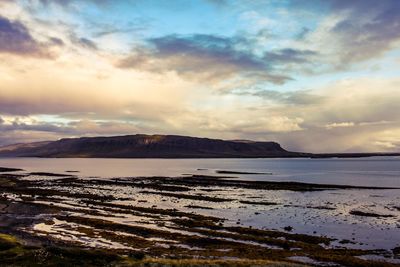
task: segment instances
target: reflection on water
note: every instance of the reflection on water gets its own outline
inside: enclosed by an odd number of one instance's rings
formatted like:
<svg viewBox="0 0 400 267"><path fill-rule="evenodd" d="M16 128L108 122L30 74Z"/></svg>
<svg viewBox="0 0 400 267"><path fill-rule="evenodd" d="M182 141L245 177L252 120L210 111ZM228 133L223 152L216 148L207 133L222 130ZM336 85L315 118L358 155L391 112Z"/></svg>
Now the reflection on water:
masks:
<svg viewBox="0 0 400 267"><path fill-rule="evenodd" d="M159 176L179 176L183 174L192 174L215 175L216 170L222 170L273 173L270 175L236 175L243 179L260 180L291 181L298 181L314 183L342 184L372 186L393 186L400 187L400 157L376 157L374 158L348 159L52 159L30 158L0 158L0 166L22 168L29 172L42 171L73 174L78 174L82 177L101 177L105 178L114 177ZM79 173L69 172L67 171L79 171Z"/></svg>
<svg viewBox="0 0 400 267"><path fill-rule="evenodd" d="M180 255L207 256L228 257L249 257L253 254L263 255L271 250L291 260L319 265L330 264L337 259L330 254L339 249L346 249L346 255L354 260L382 260L400 263L396 252L400 245L400 189L363 188L277 183L256 183L252 181L206 176L232 172L252 172L253 174L231 174L242 179L275 180L290 180L317 183L368 185L377 186L399 186L399 159L389 158L339 160L335 159L314 160L308 159L192 159L188 160L136 159L20 159L0 159L0 166L23 168L25 176L3 175L3 200L0 221L6 226L24 225L19 231L64 243L91 247L143 251L162 254L179 251ZM70 177L51 176L50 172L78 176ZM174 178L163 177L137 178L137 176L181 176ZM186 173L203 174L182 177ZM318 261L322 254L326 257L324 262ZM220 244L220 250L216 249L215 244ZM242 254L244 247L248 254ZM134 178L115 178L129 176ZM273 173L260 175L255 173Z"/></svg>

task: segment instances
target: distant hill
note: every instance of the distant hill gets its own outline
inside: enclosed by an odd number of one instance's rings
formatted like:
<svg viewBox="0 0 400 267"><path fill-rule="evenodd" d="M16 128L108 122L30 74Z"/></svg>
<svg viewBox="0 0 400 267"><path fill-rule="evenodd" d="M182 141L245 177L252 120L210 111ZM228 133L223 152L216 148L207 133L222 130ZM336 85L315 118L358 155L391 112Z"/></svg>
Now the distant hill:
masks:
<svg viewBox="0 0 400 267"><path fill-rule="evenodd" d="M0 156L5 157L59 157L108 158L250 158L297 157L308 157L312 154L292 152L283 149L277 142L260 142L245 140L237 140L231 141L215 139L170 135L148 135L138 134L134 135L107 137L89 137L62 139L57 141L41 142L6 146L0 148Z"/></svg>

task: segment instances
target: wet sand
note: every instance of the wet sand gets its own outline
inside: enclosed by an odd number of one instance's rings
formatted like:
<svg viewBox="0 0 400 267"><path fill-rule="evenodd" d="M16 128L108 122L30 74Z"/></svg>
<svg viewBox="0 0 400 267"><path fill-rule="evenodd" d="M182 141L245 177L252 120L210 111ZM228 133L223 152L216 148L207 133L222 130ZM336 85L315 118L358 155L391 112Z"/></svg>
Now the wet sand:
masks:
<svg viewBox="0 0 400 267"><path fill-rule="evenodd" d="M337 266L395 266L399 264L400 230L399 189L285 182L247 181L237 179L233 173L223 173L227 176L187 175L183 177L143 177L100 179L80 179L79 173L55 174L46 171L31 173L8 169L0 174L0 229L6 235L0 236L0 255L11 263L17 260L28 261L40 254L44 264L59 262L102 266L109 264L160 264L203 265L210 262L220 265L290 266L294 264ZM12 240L15 236L20 241ZM15 250L19 251L15 257Z"/></svg>

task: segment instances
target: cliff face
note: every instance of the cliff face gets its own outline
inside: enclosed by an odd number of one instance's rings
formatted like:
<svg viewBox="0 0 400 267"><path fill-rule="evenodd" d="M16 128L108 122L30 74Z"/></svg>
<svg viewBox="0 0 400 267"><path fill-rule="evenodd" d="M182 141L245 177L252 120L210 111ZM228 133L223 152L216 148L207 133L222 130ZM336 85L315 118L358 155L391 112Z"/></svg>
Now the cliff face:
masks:
<svg viewBox="0 0 400 267"><path fill-rule="evenodd" d="M128 136L104 137L91 137L63 139L57 141L26 144L21 144L0 148L0 156L17 157L75 157L128 158L219 158L246 157L250 158L255 157L293 157L305 155L301 153L285 151L278 143L272 142L258 142L238 140L239 141L228 141L216 139L201 138L170 135L130 135Z"/></svg>

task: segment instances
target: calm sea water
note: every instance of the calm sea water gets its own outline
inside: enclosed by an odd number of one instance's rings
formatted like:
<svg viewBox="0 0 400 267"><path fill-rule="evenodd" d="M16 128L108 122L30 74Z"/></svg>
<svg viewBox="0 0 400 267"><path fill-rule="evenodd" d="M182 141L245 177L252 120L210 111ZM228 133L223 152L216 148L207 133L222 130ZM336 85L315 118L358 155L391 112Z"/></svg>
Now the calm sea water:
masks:
<svg viewBox="0 0 400 267"><path fill-rule="evenodd" d="M79 171L78 175L82 177L99 177L103 178L116 177L157 176L179 176L187 174L193 174L216 175L217 170L256 172L269 172L273 175L233 175L242 179L280 181L296 181L314 183L323 183L371 186L383 186L400 187L400 157L375 157L371 158L351 159L80 159L53 159L31 158L0 158L0 166L22 168L28 172L40 171L45 172L66 173L66 171Z"/></svg>

